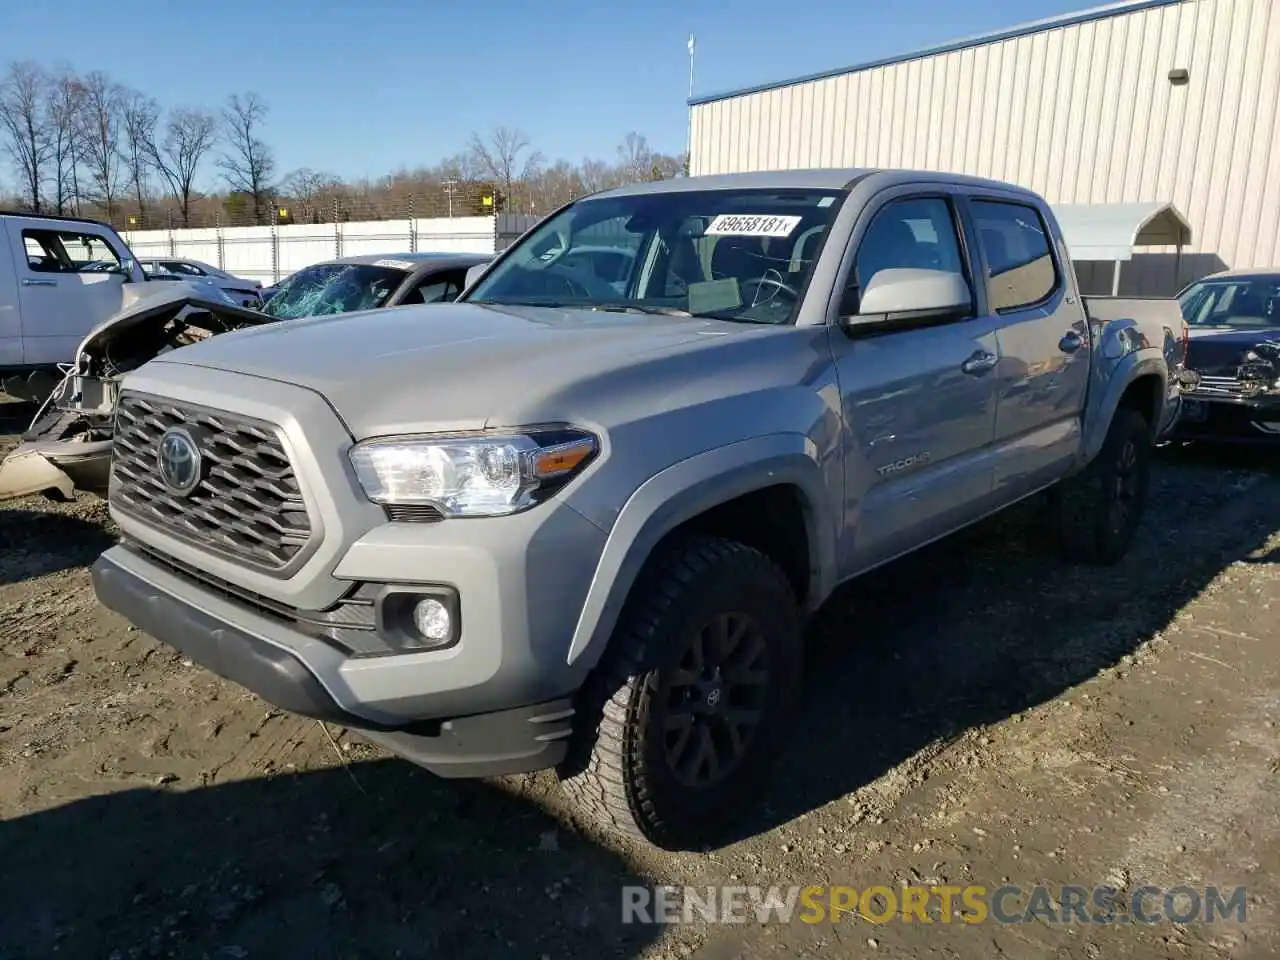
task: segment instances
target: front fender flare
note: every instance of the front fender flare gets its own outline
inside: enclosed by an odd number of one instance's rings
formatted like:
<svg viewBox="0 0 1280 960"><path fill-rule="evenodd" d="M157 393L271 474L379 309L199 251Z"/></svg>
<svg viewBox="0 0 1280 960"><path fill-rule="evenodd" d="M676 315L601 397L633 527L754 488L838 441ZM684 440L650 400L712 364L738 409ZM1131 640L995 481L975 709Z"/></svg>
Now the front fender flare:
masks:
<svg viewBox="0 0 1280 960"><path fill-rule="evenodd" d="M608 642L625 601L644 564L663 537L683 523L713 507L753 491L781 484L792 484L801 491L805 507L814 598L823 598L834 586L836 548L835 526L826 508L827 496L816 448L811 440L800 433L778 433L728 444L680 461L649 478L632 493L612 526L576 626L568 652L567 664L586 670L595 666Z"/></svg>

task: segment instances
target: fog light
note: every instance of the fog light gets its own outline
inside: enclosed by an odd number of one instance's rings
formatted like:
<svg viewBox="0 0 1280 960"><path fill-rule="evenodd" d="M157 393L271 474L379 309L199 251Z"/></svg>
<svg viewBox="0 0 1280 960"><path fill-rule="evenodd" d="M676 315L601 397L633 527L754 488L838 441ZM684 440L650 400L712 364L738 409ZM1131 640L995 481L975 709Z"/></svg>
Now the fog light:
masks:
<svg viewBox="0 0 1280 960"><path fill-rule="evenodd" d="M444 603L434 598L427 598L418 602L414 608L414 622L416 628L423 638L439 644L449 639L452 626L450 612Z"/></svg>

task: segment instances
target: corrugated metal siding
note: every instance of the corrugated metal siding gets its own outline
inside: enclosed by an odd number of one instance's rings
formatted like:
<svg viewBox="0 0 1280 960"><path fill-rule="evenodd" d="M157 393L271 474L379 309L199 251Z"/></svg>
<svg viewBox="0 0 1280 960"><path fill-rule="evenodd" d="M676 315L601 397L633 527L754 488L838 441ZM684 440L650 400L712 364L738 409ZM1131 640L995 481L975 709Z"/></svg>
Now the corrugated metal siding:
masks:
<svg viewBox="0 0 1280 960"><path fill-rule="evenodd" d="M1131 12L938 55L693 106L691 171L695 174L821 166L886 166L957 171L1021 183L1060 203L1172 201L1191 222L1195 238L1175 278L1173 248L1140 255L1124 268L1124 293L1166 293L1184 281L1220 268L1280 265L1280 0L1186 0L1177 4ZM1110 266L1081 271L1090 289L1110 289ZM1174 67L1188 68L1190 83L1173 86L1167 76Z"/></svg>

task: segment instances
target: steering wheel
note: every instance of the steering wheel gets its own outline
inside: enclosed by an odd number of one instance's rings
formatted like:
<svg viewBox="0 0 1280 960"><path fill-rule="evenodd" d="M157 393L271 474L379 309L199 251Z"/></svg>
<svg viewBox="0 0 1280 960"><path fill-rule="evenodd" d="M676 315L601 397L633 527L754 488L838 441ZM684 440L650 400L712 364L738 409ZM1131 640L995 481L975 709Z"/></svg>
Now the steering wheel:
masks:
<svg viewBox="0 0 1280 960"><path fill-rule="evenodd" d="M568 296L575 298L581 298L586 301L601 301L608 302L616 300L618 296L617 291L610 285L587 270L583 270L553 262L542 274L544 288L550 288L558 282L566 288ZM547 289L546 293L552 293L552 289Z"/></svg>
<svg viewBox="0 0 1280 960"><path fill-rule="evenodd" d="M750 299L750 306L762 305L757 302L760 289L766 286L773 288L776 293L785 293L793 304L802 297L797 289L784 281L772 276L767 275L763 277L747 279L741 282L741 287L744 293L744 299L746 288L755 289L756 293ZM769 302L773 299L771 295L764 303Z"/></svg>

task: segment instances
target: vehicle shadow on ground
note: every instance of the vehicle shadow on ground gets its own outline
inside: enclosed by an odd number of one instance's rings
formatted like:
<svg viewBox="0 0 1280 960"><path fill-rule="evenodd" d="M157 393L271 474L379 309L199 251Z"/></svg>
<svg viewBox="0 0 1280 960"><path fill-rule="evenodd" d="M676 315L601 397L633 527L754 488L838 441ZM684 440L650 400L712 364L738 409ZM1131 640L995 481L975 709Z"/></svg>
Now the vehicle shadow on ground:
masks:
<svg viewBox="0 0 1280 960"><path fill-rule="evenodd" d="M37 411L37 405L24 401L18 401L8 397L0 390L0 434L21 434L28 428Z"/></svg>
<svg viewBox="0 0 1280 960"><path fill-rule="evenodd" d="M1034 502L894 563L838 591L811 624L805 699L793 742L774 779L762 812L740 823L730 839L741 839L773 828L869 784L931 744L956 737L968 729L1000 721L1057 696L1113 665L1164 626L1225 567L1255 551L1280 524L1280 497L1272 459L1270 476L1259 476L1260 453L1203 449L1160 451L1153 473L1150 505L1135 548L1121 564L1110 568L1072 567L1056 558Z"/></svg>
<svg viewBox="0 0 1280 960"><path fill-rule="evenodd" d="M658 936L656 927L622 923L622 887L645 883L615 855L563 831L532 802L483 782L442 782L398 760L380 760L322 771L281 775L183 791L140 789L98 796L0 823L0 952L3 956L284 958L427 957L635 957Z"/></svg>
<svg viewBox="0 0 1280 960"><path fill-rule="evenodd" d="M116 540L101 523L64 513L0 507L0 586L90 564L104 551Z"/></svg>

